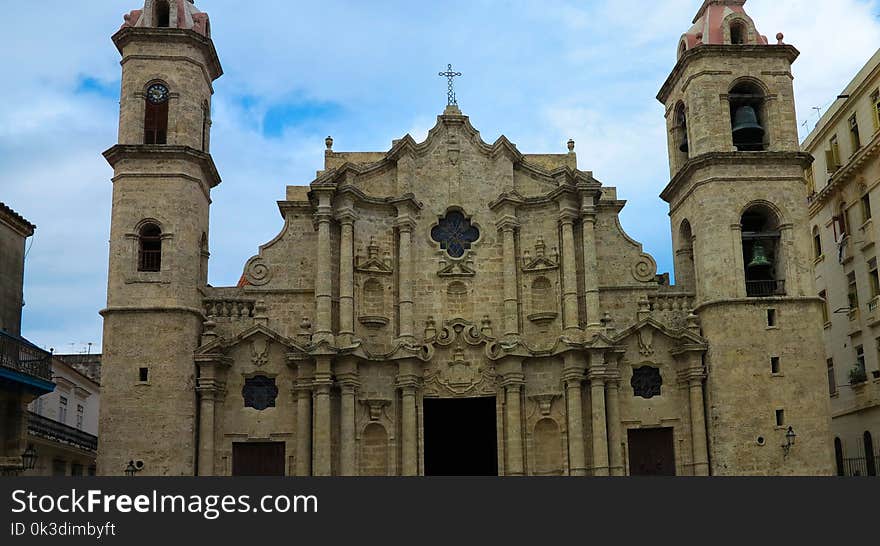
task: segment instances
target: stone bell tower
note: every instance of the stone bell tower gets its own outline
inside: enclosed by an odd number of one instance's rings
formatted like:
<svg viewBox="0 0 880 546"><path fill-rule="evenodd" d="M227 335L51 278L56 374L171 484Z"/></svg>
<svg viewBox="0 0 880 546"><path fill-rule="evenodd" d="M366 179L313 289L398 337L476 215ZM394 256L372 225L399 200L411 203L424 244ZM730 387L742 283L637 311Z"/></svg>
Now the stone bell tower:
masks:
<svg viewBox="0 0 880 546"><path fill-rule="evenodd" d="M706 357L706 415L712 475L801 475L830 474L832 466L829 404L821 330L821 300L817 298L812 275L804 172L813 159L799 150L791 68L800 52L783 42L782 33L771 45L744 10L745 0L706 0L678 46L678 61L657 97L666 106L671 179L661 196L670 205L677 283L696 294L696 312L710 347Z"/></svg>
<svg viewBox="0 0 880 546"><path fill-rule="evenodd" d="M122 57L119 142L103 154L114 169L107 308L101 312L104 318L103 379L98 466L100 475L122 475L130 461L143 461L143 475L191 475L195 474L194 439L196 412L196 382L193 353L198 344L204 318L201 308L202 289L206 286L210 191L221 182L209 151L211 83L223 74L211 37L208 17L187 0L146 0L143 9L130 12L113 40Z"/></svg>

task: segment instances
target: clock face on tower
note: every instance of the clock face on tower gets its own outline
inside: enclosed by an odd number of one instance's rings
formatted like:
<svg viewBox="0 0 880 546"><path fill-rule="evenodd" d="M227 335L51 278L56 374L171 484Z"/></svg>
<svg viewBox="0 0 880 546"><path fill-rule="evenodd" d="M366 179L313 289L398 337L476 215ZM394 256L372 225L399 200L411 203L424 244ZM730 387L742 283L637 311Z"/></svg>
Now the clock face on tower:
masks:
<svg viewBox="0 0 880 546"><path fill-rule="evenodd" d="M169 91L167 87L162 84L157 83L151 85L147 90L146 96L149 101L154 104L159 104L164 102L168 100Z"/></svg>

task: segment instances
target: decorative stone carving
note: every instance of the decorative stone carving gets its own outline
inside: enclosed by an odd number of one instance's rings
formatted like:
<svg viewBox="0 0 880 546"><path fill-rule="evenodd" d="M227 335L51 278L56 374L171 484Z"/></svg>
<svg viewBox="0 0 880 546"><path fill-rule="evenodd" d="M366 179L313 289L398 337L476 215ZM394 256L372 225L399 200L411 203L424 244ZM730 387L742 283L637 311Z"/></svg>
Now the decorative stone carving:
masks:
<svg viewBox="0 0 880 546"><path fill-rule="evenodd" d="M435 350L430 345L452 348L452 359L446 362L438 362L435 368L425 371L425 394L437 396L451 393L453 396L491 394L495 393L495 372L493 367L488 365L486 359L480 358L476 361L469 360L464 350L469 346L475 346L489 343L493 338L486 336L486 321L482 333L474 324L458 319L445 323L441 331L430 341L429 356L433 356Z"/></svg>
<svg viewBox="0 0 880 546"><path fill-rule="evenodd" d="M634 265L632 271L633 276L637 281L644 282L649 282L656 279L657 265L653 258L647 254L641 254L638 260Z"/></svg>
<svg viewBox="0 0 880 546"><path fill-rule="evenodd" d="M639 330L638 335L639 352L643 356L649 356L654 354L653 342L654 328L649 326L645 326Z"/></svg>
<svg viewBox="0 0 880 546"><path fill-rule="evenodd" d="M379 255L381 249L375 241L375 237L371 237L370 242L367 248L368 252L367 258L363 260L359 253L356 257L356 264L355 268L357 272L381 275L389 275L393 273L393 261L387 251L381 259Z"/></svg>
<svg viewBox="0 0 880 546"><path fill-rule="evenodd" d="M245 407L249 407L261 411L271 407L275 407L278 390L274 379L260 375L245 379L245 384L242 390L242 394L245 403Z"/></svg>
<svg viewBox="0 0 880 546"><path fill-rule="evenodd" d="M270 342L268 339L260 336L255 336L251 342L251 348L252 356L251 361L255 368L259 369L263 369L268 363L269 358Z"/></svg>
<svg viewBox="0 0 880 546"><path fill-rule="evenodd" d="M531 395L528 397L536 403L541 415L544 417L550 416L552 408L553 401L558 398L561 398L562 394L552 393L543 393Z"/></svg>
<svg viewBox="0 0 880 546"><path fill-rule="evenodd" d="M659 368L651 366L642 366L633 370L633 375L631 381L631 385L636 396L648 399L661 395L662 379Z"/></svg>
<svg viewBox="0 0 880 546"><path fill-rule="evenodd" d="M466 262L455 262L448 264L446 264L445 260L441 260L441 268L438 272L438 276L447 278L462 277L472 277L476 275L476 272L473 268L473 261L469 260Z"/></svg>
<svg viewBox="0 0 880 546"><path fill-rule="evenodd" d="M552 253L548 256L546 253L546 246L542 237L538 237L535 247L535 256L533 259L528 250L525 251L522 258L523 264L522 270L525 272L535 272L533 273L555 270L559 268L559 259L558 250L554 247Z"/></svg>
<svg viewBox="0 0 880 546"><path fill-rule="evenodd" d="M257 256L250 259L247 263L245 269L245 277L248 283L254 286L262 286L267 284L271 281L272 275L272 271L268 264L263 259L261 256Z"/></svg>

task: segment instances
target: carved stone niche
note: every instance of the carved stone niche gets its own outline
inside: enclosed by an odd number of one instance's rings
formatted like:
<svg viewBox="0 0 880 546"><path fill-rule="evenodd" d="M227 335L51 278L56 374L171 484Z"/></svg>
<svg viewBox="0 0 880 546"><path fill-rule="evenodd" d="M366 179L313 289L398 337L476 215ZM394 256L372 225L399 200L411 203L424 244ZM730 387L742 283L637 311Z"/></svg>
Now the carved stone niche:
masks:
<svg viewBox="0 0 880 546"><path fill-rule="evenodd" d="M540 327L547 326L557 319L559 315L556 285L558 281L559 257L556 248L548 255L546 246L542 237L538 237L535 247L535 253L534 258L528 250L524 251L522 259L522 270L524 274L524 293L528 295L529 311L527 319Z"/></svg>
<svg viewBox="0 0 880 546"><path fill-rule="evenodd" d="M355 268L360 279L359 286L360 287L358 321L369 329L379 329L390 323L389 315L391 290L390 279L394 269L392 259L387 251L381 256L381 248L376 242L374 237L371 237L367 250L367 255L365 259L359 250L355 258Z"/></svg>

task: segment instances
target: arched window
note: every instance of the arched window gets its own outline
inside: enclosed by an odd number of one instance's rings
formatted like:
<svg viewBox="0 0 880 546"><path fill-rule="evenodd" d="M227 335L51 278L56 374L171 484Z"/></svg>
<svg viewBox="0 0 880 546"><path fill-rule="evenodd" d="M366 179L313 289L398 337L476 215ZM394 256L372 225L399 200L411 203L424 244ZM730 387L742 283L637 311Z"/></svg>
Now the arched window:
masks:
<svg viewBox="0 0 880 546"><path fill-rule="evenodd" d="M696 286L693 244L693 234L691 225L686 218L680 225L678 247L676 251L676 284L687 289L692 289Z"/></svg>
<svg viewBox="0 0 880 546"><path fill-rule="evenodd" d="M781 249L780 240L779 221L775 213L768 207L764 205L756 205L749 208L741 217L743 255L745 268L746 290L748 297L767 297L785 295L784 269L781 265L780 255Z"/></svg>
<svg viewBox="0 0 880 546"><path fill-rule="evenodd" d="M733 143L738 151L763 151L767 149L767 143L765 97L763 92L755 83L744 82L734 86L729 95Z"/></svg>
<svg viewBox="0 0 880 546"><path fill-rule="evenodd" d="M835 437L834 442L835 457L836 469L837 476L845 476L844 458L843 454L842 443L839 437Z"/></svg>
<svg viewBox="0 0 880 546"><path fill-rule="evenodd" d="M683 162L689 158L689 141L686 109L684 103L679 102L675 109L674 141L677 148L681 155L679 159Z"/></svg>
<svg viewBox="0 0 880 546"><path fill-rule="evenodd" d="M153 83L147 89L145 101L144 138L144 143L154 145L154 144L163 145L167 143L168 116L169 104L169 97L170 93L168 87L162 83Z"/></svg>
<svg viewBox="0 0 880 546"><path fill-rule="evenodd" d="M139 232L139 244L138 271L149 272L161 272L162 236L161 229L155 224L151 223L147 223L142 226Z"/></svg>
<svg viewBox="0 0 880 546"><path fill-rule="evenodd" d="M877 472L874 449L872 437L871 433L869 431L865 431L863 437L866 462L866 470L868 476L876 476Z"/></svg>
<svg viewBox="0 0 880 546"><path fill-rule="evenodd" d="M170 8L168 0L158 0L154 6L154 26L158 28L166 28L170 27Z"/></svg>
<svg viewBox="0 0 880 546"><path fill-rule="evenodd" d="M730 29L731 45L743 45L747 43L747 39L748 31L746 25L741 21L737 20L730 23Z"/></svg>

